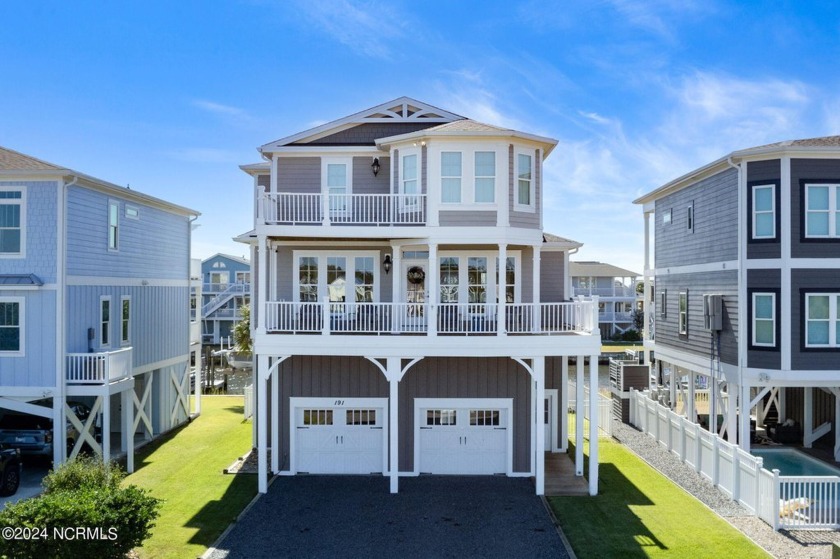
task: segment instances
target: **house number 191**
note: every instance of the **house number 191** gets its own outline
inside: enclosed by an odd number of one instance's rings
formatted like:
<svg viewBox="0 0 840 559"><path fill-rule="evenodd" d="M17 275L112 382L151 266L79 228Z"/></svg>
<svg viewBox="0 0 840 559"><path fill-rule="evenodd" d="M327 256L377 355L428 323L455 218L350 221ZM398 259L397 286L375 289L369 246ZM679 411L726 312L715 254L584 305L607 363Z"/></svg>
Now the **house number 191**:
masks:
<svg viewBox="0 0 840 559"><path fill-rule="evenodd" d="M335 400L334 405L339 406L345 405L344 404L344 400Z"/></svg>

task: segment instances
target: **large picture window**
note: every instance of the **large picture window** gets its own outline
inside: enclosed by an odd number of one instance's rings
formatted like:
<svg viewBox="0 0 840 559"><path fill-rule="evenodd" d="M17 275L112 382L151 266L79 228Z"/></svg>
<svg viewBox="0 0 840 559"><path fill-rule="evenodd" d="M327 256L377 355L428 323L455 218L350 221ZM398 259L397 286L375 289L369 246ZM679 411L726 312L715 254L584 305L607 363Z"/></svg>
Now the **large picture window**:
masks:
<svg viewBox="0 0 840 559"><path fill-rule="evenodd" d="M840 185L830 184L807 184L805 188L805 234L806 238L840 238Z"/></svg>
<svg viewBox="0 0 840 559"><path fill-rule="evenodd" d="M24 240L25 192L21 189L0 189L0 257L15 257L24 255Z"/></svg>
<svg viewBox="0 0 840 559"><path fill-rule="evenodd" d="M752 298L752 345L762 347L775 347L776 343L775 335L776 333L776 298L775 293L753 293Z"/></svg>
<svg viewBox="0 0 840 559"><path fill-rule="evenodd" d="M752 194L752 239L772 239L776 237L775 200L775 185L762 185L753 187Z"/></svg>
<svg viewBox="0 0 840 559"><path fill-rule="evenodd" d="M0 297L0 356L21 356L24 352L24 299L17 297Z"/></svg>
<svg viewBox="0 0 840 559"><path fill-rule="evenodd" d="M828 347L833 348L840 347L840 315L837 314L840 307L840 294L834 293L829 294L819 293L806 294L805 309L805 319L806 347Z"/></svg>

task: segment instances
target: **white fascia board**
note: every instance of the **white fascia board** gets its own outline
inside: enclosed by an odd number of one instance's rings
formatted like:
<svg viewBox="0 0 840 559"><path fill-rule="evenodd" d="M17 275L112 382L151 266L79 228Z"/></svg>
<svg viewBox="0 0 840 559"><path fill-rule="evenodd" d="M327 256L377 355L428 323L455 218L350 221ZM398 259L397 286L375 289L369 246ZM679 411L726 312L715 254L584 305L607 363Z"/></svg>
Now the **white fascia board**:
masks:
<svg viewBox="0 0 840 559"><path fill-rule="evenodd" d="M244 172L252 176L255 176L265 174L269 174L271 170L271 166L270 162L264 162L249 164L240 165L239 168Z"/></svg>
<svg viewBox="0 0 840 559"><path fill-rule="evenodd" d="M743 368L742 377L746 384L753 386L768 386L775 387L780 386L803 387L838 387L837 370L779 370L755 368ZM765 375L769 380L759 380L759 377Z"/></svg>
<svg viewBox="0 0 840 559"><path fill-rule="evenodd" d="M285 146L266 153L276 154L279 158L290 157L336 155L346 155L373 156L382 157L388 154L387 151L382 150L374 146Z"/></svg>
<svg viewBox="0 0 840 559"><path fill-rule="evenodd" d="M731 167L727 164L728 156L721 158L677 178L654 190L640 197L633 201L634 204L647 204L690 185L694 183Z"/></svg>
<svg viewBox="0 0 840 559"><path fill-rule="evenodd" d="M364 225L353 226L287 225L266 225L258 224L256 230L239 236L235 240L254 234L264 234L269 237L285 237L299 239L309 238L315 240L358 238L363 239L388 239L396 242L419 239L438 244L499 244L540 246L545 248L540 230L509 228L500 228L495 226L481 227L459 227L455 226L437 227L424 226L410 227L395 226L391 227L385 226L380 227ZM565 250L561 245L555 245L560 249Z"/></svg>

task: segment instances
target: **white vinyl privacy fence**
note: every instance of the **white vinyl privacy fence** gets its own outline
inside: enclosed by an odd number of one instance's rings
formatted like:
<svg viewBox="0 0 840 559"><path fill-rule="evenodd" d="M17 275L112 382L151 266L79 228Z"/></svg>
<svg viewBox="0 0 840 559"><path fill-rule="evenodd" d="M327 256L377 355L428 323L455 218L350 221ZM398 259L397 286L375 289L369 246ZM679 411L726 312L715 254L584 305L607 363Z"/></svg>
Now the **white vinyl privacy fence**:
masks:
<svg viewBox="0 0 840 559"><path fill-rule="evenodd" d="M840 502L840 476L781 476L778 470L769 471L763 468L763 458L756 457L681 416L649 397L646 392L630 391L630 423L642 431L652 436L662 445L731 498L776 529L794 530L835 529L840 528L838 509Z"/></svg>
<svg viewBox="0 0 840 559"><path fill-rule="evenodd" d="M610 396L599 393L598 404L598 426L603 435L612 436L612 400ZM576 413L577 408L576 403L576 382L570 380L568 383L569 397L569 411L573 411ZM583 403L584 419L589 420L590 416L590 406L586 404L589 400L589 387L584 385L584 396Z"/></svg>

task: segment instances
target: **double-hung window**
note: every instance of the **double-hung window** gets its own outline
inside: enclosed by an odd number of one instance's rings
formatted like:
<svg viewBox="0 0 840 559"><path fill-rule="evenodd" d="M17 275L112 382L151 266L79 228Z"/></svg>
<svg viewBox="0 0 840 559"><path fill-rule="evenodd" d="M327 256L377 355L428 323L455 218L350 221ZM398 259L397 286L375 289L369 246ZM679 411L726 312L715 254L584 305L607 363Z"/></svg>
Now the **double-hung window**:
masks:
<svg viewBox="0 0 840 559"><path fill-rule="evenodd" d="M805 184L805 238L840 238L840 185L832 184Z"/></svg>
<svg viewBox="0 0 840 559"><path fill-rule="evenodd" d="M323 189L327 193L329 201L329 210L333 218L337 213L339 217L345 213L349 205L348 201L351 190L351 176L352 160L348 158L323 158L322 174Z"/></svg>
<svg viewBox="0 0 840 559"><path fill-rule="evenodd" d="M20 257L25 255L24 247L25 243L25 192L20 186L10 189L0 187L0 258L7 257Z"/></svg>
<svg viewBox="0 0 840 559"><path fill-rule="evenodd" d="M772 239L776 237L775 214L775 185L761 185L753 187L752 192L752 239Z"/></svg>
<svg viewBox="0 0 840 559"><path fill-rule="evenodd" d="M111 298L107 296L100 297L100 347L110 347L110 335L111 313Z"/></svg>
<svg viewBox="0 0 840 559"><path fill-rule="evenodd" d="M416 210L419 204L420 183L418 179L419 175L418 170L418 155L416 154L407 154L402 156L402 161L400 179L400 191L403 196L400 206L405 211L411 210L412 211Z"/></svg>
<svg viewBox="0 0 840 559"><path fill-rule="evenodd" d="M24 353L24 299L21 297L0 297L0 357L5 356L22 356Z"/></svg>
<svg viewBox="0 0 840 559"><path fill-rule="evenodd" d="M776 331L776 297L775 293L759 293L757 292L752 294L752 345L762 347L775 347L776 343L775 335Z"/></svg>
<svg viewBox="0 0 840 559"><path fill-rule="evenodd" d="M833 348L840 347L840 315L837 311L840 307L840 293L812 293L806 295L805 307L806 333L805 347L824 347Z"/></svg>
<svg viewBox="0 0 840 559"><path fill-rule="evenodd" d="M119 203L115 201L109 201L108 208L108 250L118 250L119 246Z"/></svg>
<svg viewBox="0 0 840 559"><path fill-rule="evenodd" d="M533 211L534 197L533 156L525 153L518 153L516 160L516 176L517 180L516 187L515 209L520 210L529 211Z"/></svg>
<svg viewBox="0 0 840 559"><path fill-rule="evenodd" d="M461 203L462 168L462 152L441 152L441 183L442 203Z"/></svg>
<svg viewBox="0 0 840 559"><path fill-rule="evenodd" d="M679 316L678 331L680 335L688 335L688 291L683 291L679 293Z"/></svg>
<svg viewBox="0 0 840 559"><path fill-rule="evenodd" d="M478 151L473 155L475 156L474 167L474 201L477 203L495 203L495 152L489 151Z"/></svg>

